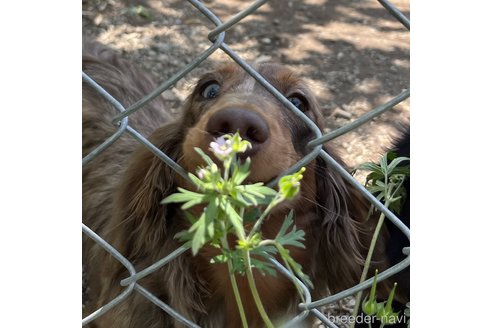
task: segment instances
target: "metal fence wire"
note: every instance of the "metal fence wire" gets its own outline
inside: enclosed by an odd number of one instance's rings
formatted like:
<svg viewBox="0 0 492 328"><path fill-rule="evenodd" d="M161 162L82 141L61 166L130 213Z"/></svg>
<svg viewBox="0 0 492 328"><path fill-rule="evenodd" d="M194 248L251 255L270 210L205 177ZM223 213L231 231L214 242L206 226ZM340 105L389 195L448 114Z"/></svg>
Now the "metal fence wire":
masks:
<svg viewBox="0 0 492 328"><path fill-rule="evenodd" d="M344 134L354 129L389 110L409 97L410 93L408 88L389 101L373 109L349 124L323 135L316 125L270 84L257 72L234 52L224 41L226 31L265 4L269 0L257 0L246 9L241 11L224 23L203 3L198 0L187 0L192 6L217 26L207 34L211 46L149 94L126 109L105 90L95 82L86 73L82 72L82 80L92 87L113 105L119 113L114 116L113 122L117 128L115 133L83 158L82 163L84 165L96 157L107 148L111 146L122 134L128 133L152 152L185 179L189 179L185 170L128 124L128 116L135 112L176 83L216 51L220 49L239 65L250 75L309 126L317 137L308 143L308 147L312 149L310 153L281 175L289 174L296 171L307 164L318 156L324 159L329 166L340 174L377 208L409 238L410 230L390 211L370 193L327 153L322 148L323 144ZM129 277L121 281L121 285L127 287L121 294L82 320L83 326L94 320L115 307L132 293L139 293L174 318L189 327L200 327L191 322L150 292L138 284L139 280L157 270L188 250L188 247L180 247L164 258L141 271L137 272L131 263L113 247L84 224L82 224L82 231L127 268ZM298 305L299 313L286 324L292 326L301 321L310 314L315 316L327 327L338 327L317 309L371 287L373 281L372 277L361 283L343 291L319 300L313 301L308 288L273 258L269 258L273 265L284 275L300 284L304 293L305 302ZM408 267L410 263L410 249L405 247L404 252L407 256L404 260L379 274L376 281L382 281ZM410 23L408 18L392 4L385 0L377 1L407 29L410 30Z"/></svg>

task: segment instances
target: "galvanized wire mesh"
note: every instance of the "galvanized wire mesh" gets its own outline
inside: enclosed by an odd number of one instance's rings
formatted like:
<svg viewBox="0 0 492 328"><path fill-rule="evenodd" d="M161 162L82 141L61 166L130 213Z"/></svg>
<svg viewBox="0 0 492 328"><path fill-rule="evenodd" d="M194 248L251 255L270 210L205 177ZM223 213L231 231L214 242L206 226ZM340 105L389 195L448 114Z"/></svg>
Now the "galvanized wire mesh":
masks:
<svg viewBox="0 0 492 328"><path fill-rule="evenodd" d="M254 2L246 9L238 13L225 23L221 22L219 18L201 2L197 0L188 0L195 8L216 26L208 35L211 46L149 94L127 108L123 106L85 73L82 72L83 81L92 87L115 107L119 113L114 116L113 122L117 127L115 133L83 158L82 163L84 165L96 157L115 142L122 134L127 133L150 150L159 158L185 179L189 179L185 170L128 124L128 116L135 112L173 85L219 49L225 53L281 102L285 106L306 123L317 137L307 144L311 150L307 155L277 178L271 185L276 184L280 176L294 172L314 159L319 156L324 159L329 166L340 174L357 189L378 209L409 238L410 230L390 211L370 193L327 153L322 148L323 144L348 132L389 110L409 97L409 90L404 91L386 103L375 108L351 123L324 135L314 123L279 92L274 87L249 65L224 42L225 32L264 4L269 0L259 0ZM82 325L85 325L112 309L134 292L139 293L174 318L189 327L198 327L140 285L139 280L157 270L188 250L186 247L180 247L164 258L141 271L137 272L131 263L113 247L84 224L82 224L83 232L117 260L128 270L129 277L121 281L121 285L126 287L121 294L82 320ZM299 314L288 322L287 326L294 326L308 315L312 314L328 327L336 327L318 308L340 300L370 287L373 281L373 277L351 288L319 300L313 301L308 288L272 257L270 262L282 273L302 286L305 302L299 304ZM404 260L378 275L377 281L382 281L408 267L410 263L409 248L403 251L407 256ZM410 22L396 7L386 0L378 0L381 5L409 30Z"/></svg>

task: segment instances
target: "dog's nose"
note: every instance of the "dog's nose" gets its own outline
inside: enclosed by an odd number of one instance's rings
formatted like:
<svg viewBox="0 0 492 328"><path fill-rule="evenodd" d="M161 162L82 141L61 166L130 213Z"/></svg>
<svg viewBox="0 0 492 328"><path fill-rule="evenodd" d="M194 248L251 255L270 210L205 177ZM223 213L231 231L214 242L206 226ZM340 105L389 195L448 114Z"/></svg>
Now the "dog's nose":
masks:
<svg viewBox="0 0 492 328"><path fill-rule="evenodd" d="M209 120L206 127L206 131L215 137L218 137L225 134L232 134L239 132L240 136L251 143L252 148L250 148L240 157L253 156L269 138L269 128L267 123L260 115L248 110L232 108L227 108L214 113Z"/></svg>

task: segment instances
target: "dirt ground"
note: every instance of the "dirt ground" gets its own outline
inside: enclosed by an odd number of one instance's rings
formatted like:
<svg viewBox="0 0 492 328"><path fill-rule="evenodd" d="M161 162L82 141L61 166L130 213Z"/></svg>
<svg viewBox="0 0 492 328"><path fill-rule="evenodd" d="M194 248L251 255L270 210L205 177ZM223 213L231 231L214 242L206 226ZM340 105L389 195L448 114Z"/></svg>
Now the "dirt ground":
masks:
<svg viewBox="0 0 492 328"><path fill-rule="evenodd" d="M409 88L410 44L409 32L375 0L307 0L301 1L271 0L226 33L226 43L243 58L248 60L273 61L293 66L313 85L326 118L327 132L344 125ZM215 26L187 1L170 0L83 0L82 24L84 34L110 47L123 56L139 64L153 73L158 81L164 81L211 45L206 35ZM347 164L352 168L363 162L376 160L389 147L398 127L409 122L409 101L408 99L380 117L347 134L332 141L338 146ZM218 61L228 60L220 50L164 94L171 110L176 112L198 76ZM233 0L203 0L205 4L224 21L250 5L253 1ZM409 0L392 0L394 4L409 18ZM343 308L337 307L329 311L343 314ZM350 307L351 299L343 303Z"/></svg>

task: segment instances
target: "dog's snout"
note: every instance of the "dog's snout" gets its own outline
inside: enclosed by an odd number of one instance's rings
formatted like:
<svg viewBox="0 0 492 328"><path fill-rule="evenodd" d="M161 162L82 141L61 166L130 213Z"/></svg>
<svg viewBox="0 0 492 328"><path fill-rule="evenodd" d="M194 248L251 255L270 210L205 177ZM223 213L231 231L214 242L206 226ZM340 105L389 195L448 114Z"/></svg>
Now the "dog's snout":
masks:
<svg viewBox="0 0 492 328"><path fill-rule="evenodd" d="M248 140L252 146L244 155L250 156L257 152L262 147L260 146L268 140L270 132L267 122L258 114L249 110L233 108L227 108L214 113L209 120L206 127L207 132L216 137L226 134L232 134L238 132L242 138Z"/></svg>

